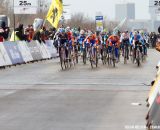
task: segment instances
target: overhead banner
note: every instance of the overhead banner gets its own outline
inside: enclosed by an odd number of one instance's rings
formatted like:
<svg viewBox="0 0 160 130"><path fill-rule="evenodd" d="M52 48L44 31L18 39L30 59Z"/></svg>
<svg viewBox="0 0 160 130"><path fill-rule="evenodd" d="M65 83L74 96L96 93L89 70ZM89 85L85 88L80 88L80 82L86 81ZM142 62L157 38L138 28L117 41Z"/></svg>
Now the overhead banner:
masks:
<svg viewBox="0 0 160 130"><path fill-rule="evenodd" d="M151 15L152 13L152 16L159 15L160 15L160 0L149 0L149 11Z"/></svg>
<svg viewBox="0 0 160 130"><path fill-rule="evenodd" d="M38 5L38 0L14 0L14 14L36 14L37 13Z"/></svg>
<svg viewBox="0 0 160 130"><path fill-rule="evenodd" d="M153 7L156 8L160 7L160 0L149 0L149 7Z"/></svg>
<svg viewBox="0 0 160 130"><path fill-rule="evenodd" d="M103 27L103 16L96 16L96 30L100 32L102 32L104 28Z"/></svg>

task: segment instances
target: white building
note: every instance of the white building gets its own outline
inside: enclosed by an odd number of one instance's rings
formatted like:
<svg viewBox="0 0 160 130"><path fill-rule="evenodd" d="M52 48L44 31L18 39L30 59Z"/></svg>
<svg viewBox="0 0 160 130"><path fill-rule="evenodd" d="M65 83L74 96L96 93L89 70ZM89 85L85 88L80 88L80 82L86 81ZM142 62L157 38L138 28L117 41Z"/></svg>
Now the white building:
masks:
<svg viewBox="0 0 160 130"><path fill-rule="evenodd" d="M135 4L133 3L124 3L120 4L116 4L116 5L115 9L116 7L115 14L115 18L117 21L121 21L126 18L129 19L135 19Z"/></svg>
<svg viewBox="0 0 160 130"><path fill-rule="evenodd" d="M116 16L115 14L116 18L116 21L121 21L125 18L127 18L127 27L131 29L132 30L142 30L140 29L144 30L156 32L158 31L158 27L160 26L160 4L158 3L154 0L148 0L148 3L149 11L151 19L146 20L148 19L135 20L135 5L134 3L130 3L116 4Z"/></svg>
<svg viewBox="0 0 160 130"><path fill-rule="evenodd" d="M131 29L132 31L136 30L140 30L151 31L151 21L149 20L128 20L127 23L127 27Z"/></svg>

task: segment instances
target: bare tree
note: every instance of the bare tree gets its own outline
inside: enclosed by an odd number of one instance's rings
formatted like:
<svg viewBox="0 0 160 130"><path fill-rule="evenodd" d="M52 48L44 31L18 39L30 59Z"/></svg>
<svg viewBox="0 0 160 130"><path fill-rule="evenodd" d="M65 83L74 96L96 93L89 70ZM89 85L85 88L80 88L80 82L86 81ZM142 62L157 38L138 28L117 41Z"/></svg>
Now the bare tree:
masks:
<svg viewBox="0 0 160 130"><path fill-rule="evenodd" d="M95 30L95 21L92 19L86 16L85 17L83 13L77 13L72 15L70 20L68 20L66 24L71 27L79 27L85 29Z"/></svg>

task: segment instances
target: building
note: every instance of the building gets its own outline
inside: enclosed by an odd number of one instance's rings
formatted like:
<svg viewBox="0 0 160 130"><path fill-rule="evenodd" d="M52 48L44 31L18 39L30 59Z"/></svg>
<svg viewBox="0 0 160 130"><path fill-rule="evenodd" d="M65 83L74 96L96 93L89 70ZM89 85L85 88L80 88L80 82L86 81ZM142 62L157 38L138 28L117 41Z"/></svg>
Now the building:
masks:
<svg viewBox="0 0 160 130"><path fill-rule="evenodd" d="M128 20L127 22L127 26L131 31L138 30L151 31L151 22L152 21L148 20L143 19L145 20L140 19L142 20Z"/></svg>
<svg viewBox="0 0 160 130"><path fill-rule="evenodd" d="M121 21L126 18L130 20L131 19L133 19L134 21L135 17L135 4L133 3L125 3L121 4L116 4L115 9L116 7L115 14L116 21Z"/></svg>
<svg viewBox="0 0 160 130"><path fill-rule="evenodd" d="M158 28L160 25L160 21L158 20L153 20L155 21L151 20L142 19L140 20L127 20L127 25L126 23L127 28L131 30L131 31L138 30L142 30L150 32L154 32L158 33Z"/></svg>

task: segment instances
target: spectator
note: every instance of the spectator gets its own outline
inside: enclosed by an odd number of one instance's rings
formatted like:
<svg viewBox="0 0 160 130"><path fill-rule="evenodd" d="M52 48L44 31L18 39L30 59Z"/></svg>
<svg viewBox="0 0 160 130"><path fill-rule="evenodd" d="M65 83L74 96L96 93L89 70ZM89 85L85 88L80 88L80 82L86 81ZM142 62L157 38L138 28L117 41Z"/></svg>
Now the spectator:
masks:
<svg viewBox="0 0 160 130"><path fill-rule="evenodd" d="M47 38L45 35L46 29L45 27L42 27L42 29L36 31L33 37L33 40L38 40L39 43L43 42L44 43L46 42L44 41L48 39Z"/></svg>
<svg viewBox="0 0 160 130"><path fill-rule="evenodd" d="M34 34L34 30L32 25L28 25L28 26L25 30L25 34L27 35L27 39L28 41L32 41L33 39Z"/></svg>
<svg viewBox="0 0 160 130"><path fill-rule="evenodd" d="M0 26L0 42L4 42L3 41L8 39L9 33L9 28L7 27L6 26L5 22L3 21Z"/></svg>
<svg viewBox="0 0 160 130"><path fill-rule="evenodd" d="M27 35L24 34L24 31L23 24L20 24L18 28L15 29L12 33L10 41L24 41L25 40L26 42L27 38Z"/></svg>

